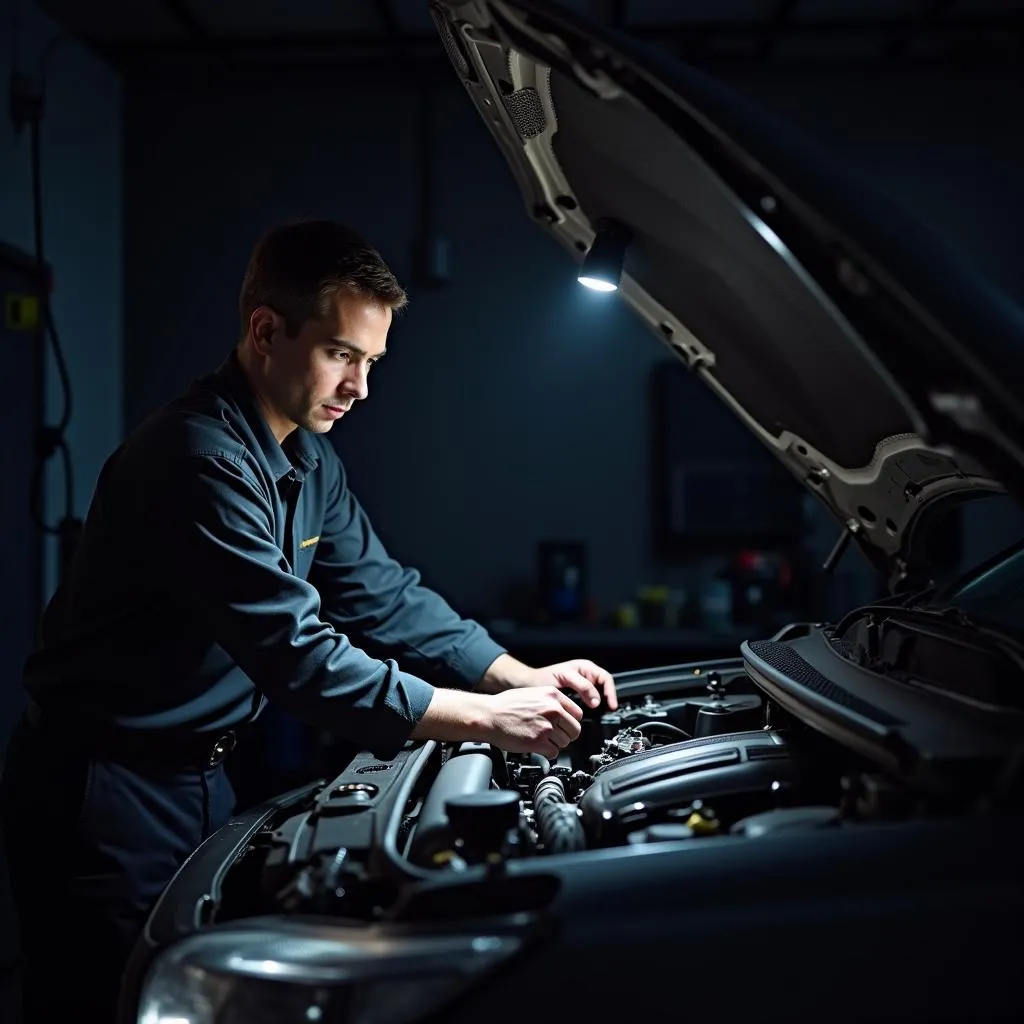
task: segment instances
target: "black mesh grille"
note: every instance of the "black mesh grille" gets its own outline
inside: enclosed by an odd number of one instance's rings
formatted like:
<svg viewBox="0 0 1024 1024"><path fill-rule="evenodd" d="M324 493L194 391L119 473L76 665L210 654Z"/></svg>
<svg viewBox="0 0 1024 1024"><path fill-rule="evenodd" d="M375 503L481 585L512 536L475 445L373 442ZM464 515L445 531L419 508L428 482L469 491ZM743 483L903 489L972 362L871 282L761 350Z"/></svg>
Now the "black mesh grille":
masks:
<svg viewBox="0 0 1024 1024"><path fill-rule="evenodd" d="M453 64L460 75L467 76L470 68L458 44L453 36L451 29L443 14L432 5L432 11L433 19L441 37L442 44L449 59Z"/></svg>
<svg viewBox="0 0 1024 1024"><path fill-rule="evenodd" d="M749 644L749 651L772 668L833 703L844 707L860 716L881 726L891 727L901 725L901 720L844 689L825 676L807 662L788 645L774 641L754 641Z"/></svg>
<svg viewBox="0 0 1024 1024"><path fill-rule="evenodd" d="M540 97L535 88L523 87L503 97L503 101L517 131L524 138L533 138L539 135L545 130L547 123Z"/></svg>
<svg viewBox="0 0 1024 1024"><path fill-rule="evenodd" d="M372 763L356 769L356 774L367 774L383 772L391 769L392 765L388 763Z"/></svg>

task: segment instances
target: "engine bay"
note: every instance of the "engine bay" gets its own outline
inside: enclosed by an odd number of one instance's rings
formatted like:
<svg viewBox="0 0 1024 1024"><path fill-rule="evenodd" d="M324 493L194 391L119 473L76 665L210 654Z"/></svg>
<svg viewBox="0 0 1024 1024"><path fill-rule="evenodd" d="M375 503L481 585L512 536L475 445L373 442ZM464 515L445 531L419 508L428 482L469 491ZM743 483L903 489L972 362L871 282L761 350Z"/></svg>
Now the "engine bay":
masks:
<svg viewBox="0 0 1024 1024"><path fill-rule="evenodd" d="M701 666L683 666L619 675L620 708L584 710L581 735L555 759L503 752L485 743L411 743L389 762L362 752L333 779L307 788L296 803L277 812L226 875L216 920L271 913L313 913L365 920L401 916L410 888L442 884L479 873L538 871L558 858L562 869L601 850L624 854L644 848L754 840L772 834L974 813L964 793L917 787L792 713L758 685L743 658Z"/></svg>
<svg viewBox="0 0 1024 1024"><path fill-rule="evenodd" d="M658 698L647 692L638 700L624 700L620 709L586 721L582 736L554 763L539 755L505 755L506 784L493 779L491 757L466 744L448 753L417 821L406 854L415 866L433 868L509 857L564 854L611 846L686 839L723 833L752 815L780 809L810 792L795 749L769 721L768 703L757 694L742 671L716 670L694 674L686 683L706 691Z"/></svg>

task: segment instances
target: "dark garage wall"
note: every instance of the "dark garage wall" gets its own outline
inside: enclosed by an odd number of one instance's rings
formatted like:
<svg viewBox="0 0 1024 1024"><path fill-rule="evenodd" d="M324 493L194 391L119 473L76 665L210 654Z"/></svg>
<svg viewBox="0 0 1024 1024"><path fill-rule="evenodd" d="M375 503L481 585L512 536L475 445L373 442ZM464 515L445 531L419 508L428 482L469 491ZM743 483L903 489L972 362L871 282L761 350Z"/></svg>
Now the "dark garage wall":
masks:
<svg viewBox="0 0 1024 1024"><path fill-rule="evenodd" d="M45 255L53 273L52 307L66 359L73 392L72 417L66 434L74 467L74 513L85 514L101 465L122 434L122 350L121 151L122 129L121 82L116 72L80 45L65 39L50 55L41 136ZM34 253L30 137L27 129L16 135L5 108L0 120L0 241L25 253ZM6 87L13 70L35 72L47 44L60 31L56 24L26 3L19 22L4 16L3 31L17 24L17 40L4 34L0 51L0 81ZM0 751L6 744L7 733L20 713L22 698L17 674L28 650L10 648L6 633L0 659ZM9 414L34 415L31 380L10 379L19 360L7 360L5 403ZM57 458L50 461L44 497L46 520L53 524L64 512L64 488ZM62 409L61 392L51 349L47 349L47 422L56 424ZM21 521L2 524L5 551L31 542ZM44 597L56 583L56 543L45 544ZM6 601L29 600L22 580L8 578ZM15 487L28 505L28 480L4 478L4 487ZM21 453L0 454L0 467L21 466Z"/></svg>
<svg viewBox="0 0 1024 1024"><path fill-rule="evenodd" d="M647 381L665 351L616 303L579 290L569 257L528 222L510 176L481 122L455 84L442 87L437 104L436 224L452 241L452 284L440 291L411 288L413 304L392 335L392 353L375 373L370 400L334 432L352 480L386 542L462 608L494 612L504 587L531 576L535 541L546 537L579 538L590 543L594 594L604 603L623 599L645 578L666 577L650 553ZM365 76L331 83L223 81L217 86L134 82L128 94L126 125L126 295L125 412L128 427L221 358L236 337L235 297L249 247L262 228L283 218L309 215L341 218L368 235L407 282L416 214L415 105L402 87ZM962 78L853 73L769 73L737 79L739 86L863 168L884 188L965 247L980 265L1024 302L1024 286L1009 268L1024 264L1024 203L1016 187L1024 162L1024 142L1011 130L1024 90L1007 76L973 73Z"/></svg>
<svg viewBox="0 0 1024 1024"><path fill-rule="evenodd" d="M60 330L74 392L73 415L67 439L75 462L75 512L84 514L103 460L122 433L121 326L121 83L115 72L78 44L66 42L53 52L47 81L46 112L41 133L46 253L54 272L53 313ZM30 600L21 579L12 576L9 553L31 542L21 523L0 522L5 586L0 637L0 771L8 737L24 706L19 667L28 652L21 634L13 638L13 603ZM0 241L26 252L34 249L29 136L26 132L16 137L6 111L6 90L4 110L0 120ZM20 69L35 68L45 46L59 27L28 4L22 4L16 50ZM0 1020L8 1020L11 976L7 969L16 950L6 871L0 851ZM11 354L4 352L5 411L28 410L30 382L13 378ZM12 70L14 21L6 5L0 4L0 81L6 89ZM10 466L21 462L7 445L0 456L4 486L28 504L27 480L12 478ZM63 493L58 473L50 472L45 499L50 522L63 510ZM60 396L52 360L48 363L48 417L54 423L60 411ZM55 580L55 550L49 548L45 589L48 593Z"/></svg>
<svg viewBox="0 0 1024 1024"><path fill-rule="evenodd" d="M81 45L66 38L50 53L41 136L45 254L53 273L52 308L67 361L73 392L73 411L67 435L75 466L75 512L83 516L104 458L121 437L122 425L122 139L121 80L113 69ZM30 138L28 128L16 135L5 107L0 122L0 241L28 253L34 253ZM0 74L5 96L10 74L15 70L35 74L45 48L60 32L58 25L26 3L17 22L4 11ZM47 481L47 511L50 522L62 513L64 496L56 460L52 460ZM54 361L47 357L47 418L56 423L63 405ZM47 593L55 583L55 551L48 551ZM27 382L19 382L11 401L23 402Z"/></svg>
<svg viewBox="0 0 1024 1024"><path fill-rule="evenodd" d="M1018 185L1024 161L1024 134L1020 130L1024 80L1017 70L945 70L940 73L909 69L890 73L861 73L839 70L823 78L794 71L732 77L733 84L748 96L796 124L823 147L849 161L876 188L882 190L957 245L984 272L1020 302L1024 302L1024 282L1018 270L1024 251L1024 201Z"/></svg>

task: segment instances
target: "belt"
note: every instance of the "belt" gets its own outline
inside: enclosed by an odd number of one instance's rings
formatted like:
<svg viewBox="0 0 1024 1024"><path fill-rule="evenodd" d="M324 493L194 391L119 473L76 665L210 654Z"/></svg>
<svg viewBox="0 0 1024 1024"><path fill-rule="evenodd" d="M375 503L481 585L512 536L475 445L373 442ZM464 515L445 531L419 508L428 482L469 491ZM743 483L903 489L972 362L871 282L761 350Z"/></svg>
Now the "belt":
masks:
<svg viewBox="0 0 1024 1024"><path fill-rule="evenodd" d="M231 729L218 733L202 733L166 730L133 730L116 727L86 724L43 708L30 700L24 718L37 731L60 740L99 759L115 762L154 763L183 770L212 768L222 763L237 744L237 732Z"/></svg>

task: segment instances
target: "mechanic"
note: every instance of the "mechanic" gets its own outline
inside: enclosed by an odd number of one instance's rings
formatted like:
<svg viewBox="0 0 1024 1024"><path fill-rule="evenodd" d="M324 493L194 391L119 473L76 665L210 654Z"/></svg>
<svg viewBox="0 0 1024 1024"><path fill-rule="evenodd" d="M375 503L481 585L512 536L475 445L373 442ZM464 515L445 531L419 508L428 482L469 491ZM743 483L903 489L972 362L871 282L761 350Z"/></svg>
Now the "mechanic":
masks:
<svg viewBox="0 0 1024 1024"><path fill-rule="evenodd" d="M353 494L326 433L367 394L370 369L384 354L392 317L407 297L378 253L345 226L315 220L272 229L253 250L240 296L241 337L223 365L140 425L107 461L100 476L74 562L44 613L41 644L25 664L28 710L11 737L3 780L2 809L6 850L20 923L26 1021L113 1020L124 966L149 910L189 853L232 815L234 796L222 760L269 697L287 711L383 758L393 757L409 739L488 741L506 750L554 755L579 735L582 709L563 692L572 690L589 706L617 704L612 676L586 659L537 669L515 661L477 624L460 617L411 570L390 559Z"/></svg>

